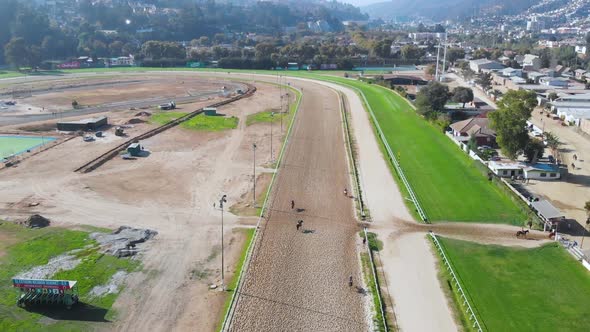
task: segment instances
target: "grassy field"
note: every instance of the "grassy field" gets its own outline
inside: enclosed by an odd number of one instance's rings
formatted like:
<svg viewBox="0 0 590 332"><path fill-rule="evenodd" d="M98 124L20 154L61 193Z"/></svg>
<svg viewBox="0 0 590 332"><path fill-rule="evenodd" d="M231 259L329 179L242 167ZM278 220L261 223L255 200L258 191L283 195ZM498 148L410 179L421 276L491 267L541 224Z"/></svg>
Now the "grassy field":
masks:
<svg viewBox="0 0 590 332"><path fill-rule="evenodd" d="M539 248L527 249L484 245L438 237L444 248L470 299L487 330L494 331L587 331L590 323L590 273L571 257L565 250L555 243L549 244Z"/></svg>
<svg viewBox="0 0 590 332"><path fill-rule="evenodd" d="M0 160L14 154L20 153L35 147L44 143L47 143L55 139L51 138L34 137L0 136Z"/></svg>
<svg viewBox="0 0 590 332"><path fill-rule="evenodd" d="M237 117L211 116L207 116L203 114L200 114L180 124L182 128L193 130L218 131L237 128L239 120ZM153 114L150 119L151 122L162 125L185 115L187 113L177 112L164 112Z"/></svg>
<svg viewBox="0 0 590 332"><path fill-rule="evenodd" d="M476 169L473 161L463 153L439 130L417 115L406 100L388 89L348 79L315 75L322 79L357 88L363 92L372 108L390 146L396 155L422 206L431 221L462 221L522 224L526 217L524 213L502 192Z"/></svg>
<svg viewBox="0 0 590 332"><path fill-rule="evenodd" d="M246 121L246 125L249 126L256 123L269 123L271 122L276 123L281 121L281 117L284 123L289 123L289 114L283 113L274 112L269 110L270 111L265 111L249 115L248 116Z"/></svg>
<svg viewBox="0 0 590 332"><path fill-rule="evenodd" d="M106 284L113 274L121 270L130 272L136 269L139 265L138 261L126 259L119 259L97 253L96 243L88 237L89 232L68 230L52 227L41 229L30 229L4 221L0 226L0 280L0 331L77 331L87 329L94 322L105 322L117 315L111 308L118 294L112 294L101 297L90 297L89 292L94 286ZM60 271L49 279L78 280L80 299L84 306L80 305L70 310L59 308L54 310L34 311L27 311L16 306L16 302L19 292L11 287L11 278L17 274L33 267L46 264L50 259L75 249L86 248L76 254L83 261L72 270Z"/></svg>

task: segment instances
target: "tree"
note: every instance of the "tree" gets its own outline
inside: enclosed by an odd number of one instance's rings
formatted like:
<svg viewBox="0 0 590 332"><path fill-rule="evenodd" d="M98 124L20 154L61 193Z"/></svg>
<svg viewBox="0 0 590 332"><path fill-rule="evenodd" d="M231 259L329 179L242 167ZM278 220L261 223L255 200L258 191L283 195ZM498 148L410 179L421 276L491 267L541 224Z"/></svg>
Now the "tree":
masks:
<svg viewBox="0 0 590 332"><path fill-rule="evenodd" d="M431 64L425 67L425 73L430 76L434 76L435 74L436 69L435 65Z"/></svg>
<svg viewBox="0 0 590 332"><path fill-rule="evenodd" d="M557 99L558 97L557 93L556 92L552 92L548 94L548 99L551 101L553 101Z"/></svg>
<svg viewBox="0 0 590 332"><path fill-rule="evenodd" d="M473 78L475 76L475 72L472 69L468 68L464 70L463 69L462 73L465 79L469 80Z"/></svg>
<svg viewBox="0 0 590 332"><path fill-rule="evenodd" d="M422 51L418 46L410 44L406 45L404 45L401 49L401 55L404 60L408 60L419 59L422 55Z"/></svg>
<svg viewBox="0 0 590 332"><path fill-rule="evenodd" d="M454 89L453 92L452 100L455 102L462 103L462 107L464 108L465 107L465 103L473 101L474 97L473 91L471 88L463 87L459 86Z"/></svg>
<svg viewBox="0 0 590 332"><path fill-rule="evenodd" d="M475 83L481 86L484 91L489 89L490 86L491 88L492 82L492 77L490 73L481 73L478 77Z"/></svg>
<svg viewBox="0 0 590 332"><path fill-rule="evenodd" d="M13 66L18 70L25 64L28 54L27 47L23 38L17 37L19 38L12 38L9 43L4 46L4 54L7 62Z"/></svg>
<svg viewBox="0 0 590 332"><path fill-rule="evenodd" d="M533 110L537 102L535 93L531 91L519 90L521 91L509 90L498 103L498 111L490 112L488 116L491 122L491 127L496 131L497 141L503 153L509 158L514 160L518 155L526 147L530 140L527 129L526 122L530 117Z"/></svg>
<svg viewBox="0 0 590 332"><path fill-rule="evenodd" d="M534 163L537 159L542 158L544 150L545 147L543 142L541 140L537 139L533 139L528 142L528 144L524 147L523 152L528 161Z"/></svg>
<svg viewBox="0 0 590 332"><path fill-rule="evenodd" d="M544 134L547 145L551 150L553 155L555 156L557 151L559 147L562 143L556 135L550 132L545 132Z"/></svg>
<svg viewBox="0 0 590 332"><path fill-rule="evenodd" d="M421 88L417 94L416 101L416 105L419 113L425 116L432 112L440 112L444 110L444 107L449 98L449 91L448 86L442 84L438 82L430 82L429 84Z"/></svg>
<svg viewBox="0 0 590 332"><path fill-rule="evenodd" d="M467 144L468 149L475 152L476 150L477 152L477 143L476 136L475 134L471 134Z"/></svg>
<svg viewBox="0 0 590 332"><path fill-rule="evenodd" d="M465 57L465 53L464 49L460 48L451 48L447 50L447 58L450 63L455 63L457 60L466 58Z"/></svg>

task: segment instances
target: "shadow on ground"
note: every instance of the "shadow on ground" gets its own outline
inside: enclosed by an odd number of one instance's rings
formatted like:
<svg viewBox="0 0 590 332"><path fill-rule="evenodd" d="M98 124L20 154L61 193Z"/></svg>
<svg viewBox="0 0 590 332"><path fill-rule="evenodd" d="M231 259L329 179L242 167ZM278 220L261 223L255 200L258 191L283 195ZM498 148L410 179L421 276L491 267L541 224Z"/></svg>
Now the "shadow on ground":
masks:
<svg viewBox="0 0 590 332"><path fill-rule="evenodd" d="M76 321L99 322L110 322L105 317L108 311L109 310L84 303L78 303L68 310L64 307L38 306L27 307L26 311L39 314L55 320Z"/></svg>

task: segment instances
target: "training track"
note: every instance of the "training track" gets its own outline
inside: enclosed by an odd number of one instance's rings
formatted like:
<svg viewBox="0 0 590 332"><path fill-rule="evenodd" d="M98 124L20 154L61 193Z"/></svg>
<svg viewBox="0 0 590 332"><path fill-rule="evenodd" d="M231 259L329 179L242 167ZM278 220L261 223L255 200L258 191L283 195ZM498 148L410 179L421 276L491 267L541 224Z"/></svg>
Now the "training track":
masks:
<svg viewBox="0 0 590 332"><path fill-rule="evenodd" d="M348 170L338 95L330 89L319 84L296 82L295 87L305 86L302 100L276 180L265 220L262 225L242 287L238 295L234 314L229 331L356 331L367 330L363 304L365 296L354 287L350 288L347 283L349 275L353 275L356 285L360 277L355 241L358 228L353 215L352 200L341 193L344 187L350 188L350 178ZM304 219L303 231L297 231L295 226L298 219ZM292 198L296 203L296 210L292 210L290 204Z"/></svg>

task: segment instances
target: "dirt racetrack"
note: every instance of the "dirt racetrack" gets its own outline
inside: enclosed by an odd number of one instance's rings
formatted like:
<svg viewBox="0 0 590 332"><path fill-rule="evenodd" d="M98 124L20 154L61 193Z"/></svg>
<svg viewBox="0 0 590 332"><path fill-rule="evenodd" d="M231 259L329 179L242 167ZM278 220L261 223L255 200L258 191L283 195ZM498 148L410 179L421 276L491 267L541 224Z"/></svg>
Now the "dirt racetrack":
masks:
<svg viewBox="0 0 590 332"><path fill-rule="evenodd" d="M343 195L343 188L350 188L338 96L328 88L314 83L296 83L305 86L304 96L274 187L268 213L265 217L242 288L238 296L230 331L360 331L368 329L364 308L365 292L359 284L360 276L355 240L358 227L353 216L352 200ZM304 220L302 231L296 231L296 222L299 218ZM348 279L352 274L355 287L349 287ZM295 199L295 210L291 209L290 202Z"/></svg>

